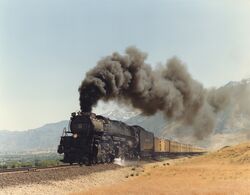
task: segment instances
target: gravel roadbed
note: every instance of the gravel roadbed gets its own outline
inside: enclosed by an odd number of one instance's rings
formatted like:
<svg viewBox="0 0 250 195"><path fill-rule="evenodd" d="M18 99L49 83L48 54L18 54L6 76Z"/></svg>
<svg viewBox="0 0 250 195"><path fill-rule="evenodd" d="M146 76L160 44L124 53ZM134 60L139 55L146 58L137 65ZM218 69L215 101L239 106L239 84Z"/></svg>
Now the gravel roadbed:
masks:
<svg viewBox="0 0 250 195"><path fill-rule="evenodd" d="M90 190L93 188L107 185L111 185L130 180L135 178L135 174L139 170L134 170L134 168L128 167L123 167L119 168L116 167L108 170L108 167L104 167L100 172L100 167L98 173L96 169L96 171L89 174L75 176L70 179L68 177L63 180L58 181L54 180L47 180L43 182L36 183L22 184L17 185L7 186L3 188L0 188L0 195L28 195L32 194L39 195L53 195L57 194L64 195L73 194L79 192ZM134 175L132 178L131 173L133 173Z"/></svg>
<svg viewBox="0 0 250 195"><path fill-rule="evenodd" d="M9 173L4 173L0 174L0 190L6 187L11 186L29 184L45 184L51 181L62 181L68 179L72 179L76 178L80 176L88 175L92 173L105 171L108 170L112 170L120 168L120 166L119 165L111 164L99 164L101 165L89 166L84 166L80 167L80 166L65 167L53 169L49 169L32 171L21 172Z"/></svg>

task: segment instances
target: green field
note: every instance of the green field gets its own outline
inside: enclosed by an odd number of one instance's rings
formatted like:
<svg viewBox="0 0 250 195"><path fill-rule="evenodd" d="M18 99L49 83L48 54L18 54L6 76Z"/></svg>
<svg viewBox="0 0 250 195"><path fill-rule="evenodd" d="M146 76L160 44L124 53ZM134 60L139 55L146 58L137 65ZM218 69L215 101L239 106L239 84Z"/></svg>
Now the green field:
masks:
<svg viewBox="0 0 250 195"><path fill-rule="evenodd" d="M0 169L14 168L27 167L47 167L54 166L62 164L60 161L62 158L63 157L55 153L40 153L38 154L4 154L0 155Z"/></svg>

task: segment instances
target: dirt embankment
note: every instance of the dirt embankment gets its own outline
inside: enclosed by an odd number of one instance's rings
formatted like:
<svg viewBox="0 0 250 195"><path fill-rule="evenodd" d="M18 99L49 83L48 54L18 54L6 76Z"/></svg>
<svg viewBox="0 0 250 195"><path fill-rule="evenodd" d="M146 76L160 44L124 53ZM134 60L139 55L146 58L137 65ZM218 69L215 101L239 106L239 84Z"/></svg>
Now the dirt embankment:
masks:
<svg viewBox="0 0 250 195"><path fill-rule="evenodd" d="M224 147L217 151L218 152L211 153L201 158L201 159L205 160L216 161L223 161L237 165L244 164L250 164L250 142L246 143L243 143L236 146L231 147L229 146Z"/></svg>
<svg viewBox="0 0 250 195"><path fill-rule="evenodd" d="M164 162L144 166L144 172L139 173L139 176L126 182L120 183L112 186L108 185L92 189L87 191L76 193L73 195L96 194L139 194L178 194L183 195L196 194L218 195L237 194L250 194L250 152L249 154L250 147L250 143L245 143L237 146L224 148L216 152L202 156L171 163L169 166Z"/></svg>

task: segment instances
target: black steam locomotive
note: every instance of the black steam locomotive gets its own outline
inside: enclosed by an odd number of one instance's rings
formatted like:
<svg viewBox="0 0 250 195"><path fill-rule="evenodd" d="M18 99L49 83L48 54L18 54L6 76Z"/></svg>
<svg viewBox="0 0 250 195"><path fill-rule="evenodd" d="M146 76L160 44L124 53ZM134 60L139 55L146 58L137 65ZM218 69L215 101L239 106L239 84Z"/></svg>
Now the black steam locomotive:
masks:
<svg viewBox="0 0 250 195"><path fill-rule="evenodd" d="M72 114L68 130L65 129L58 148L58 153L64 153L64 157L63 162L72 164L73 163L85 164L88 165L98 163L112 162L116 158L121 158L132 159L152 156L154 152L154 134L149 132L138 126L129 126L122 122L108 119L102 116L91 113L86 113L81 112Z"/></svg>
<svg viewBox="0 0 250 195"><path fill-rule="evenodd" d="M122 122L108 119L102 116L91 113L86 113L81 112L77 113L72 113L72 114L68 130L65 129L58 147L58 153L64 153L64 157L63 162L72 164L73 163L85 164L87 165L99 163L112 162L115 158L136 159L141 158L175 154L173 155L184 154L200 154L206 152L204 149L193 146L189 144L179 143L173 140L171 140L154 137L154 134L145 130L139 126L129 126Z"/></svg>

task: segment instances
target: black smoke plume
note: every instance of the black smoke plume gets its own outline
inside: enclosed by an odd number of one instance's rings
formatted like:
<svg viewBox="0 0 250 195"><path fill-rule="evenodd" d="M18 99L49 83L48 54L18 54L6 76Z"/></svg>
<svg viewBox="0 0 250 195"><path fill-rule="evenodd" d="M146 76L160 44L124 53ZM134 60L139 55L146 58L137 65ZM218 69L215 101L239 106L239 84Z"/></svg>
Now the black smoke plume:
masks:
<svg viewBox="0 0 250 195"><path fill-rule="evenodd" d="M173 58L167 61L166 65L157 68L153 70L150 65L145 62L147 55L134 47L128 47L124 56L116 52L100 60L94 68L88 72L79 89L80 97L80 107L83 112L91 112L92 108L100 100L108 101L113 100L131 105L135 108L140 109L144 115L152 115L161 110L168 119L180 120L186 124L193 126L195 136L200 139L212 132L214 125L214 118L213 113L217 112L223 105L225 101L223 96L209 92L203 88L202 84L193 79L187 70L185 65L178 58ZM217 103L218 98L223 103Z"/></svg>

